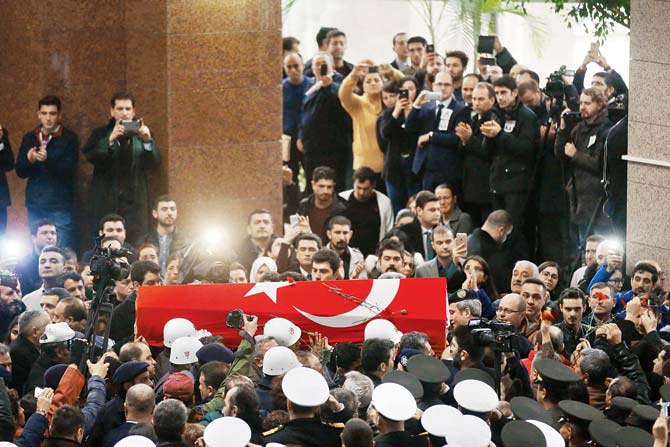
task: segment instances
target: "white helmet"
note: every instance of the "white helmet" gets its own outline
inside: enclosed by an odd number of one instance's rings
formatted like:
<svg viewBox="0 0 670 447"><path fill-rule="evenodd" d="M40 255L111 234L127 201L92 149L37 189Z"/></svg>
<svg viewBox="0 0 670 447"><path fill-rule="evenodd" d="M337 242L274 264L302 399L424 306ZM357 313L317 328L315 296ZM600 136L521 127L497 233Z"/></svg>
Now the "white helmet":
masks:
<svg viewBox="0 0 670 447"><path fill-rule="evenodd" d="M300 339L301 333L301 329L290 321L284 318L273 318L266 322L264 329L264 335L274 337L279 345L289 347L296 343Z"/></svg>
<svg viewBox="0 0 670 447"><path fill-rule="evenodd" d="M267 350L263 359L263 365L262 372L270 376L277 376L289 371L290 370L301 366L294 352L283 346L276 346Z"/></svg>
<svg viewBox="0 0 670 447"><path fill-rule="evenodd" d="M185 365L199 362L198 361L196 353L203 345L197 338L189 337L180 337L173 342L170 354L170 363L177 365Z"/></svg>
<svg viewBox="0 0 670 447"><path fill-rule="evenodd" d="M207 447L246 447L251 439L252 433L250 427L244 420L233 417L221 417L209 423L205 429L204 436L204 440Z"/></svg>
<svg viewBox="0 0 670 447"><path fill-rule="evenodd" d="M170 348L176 339L182 337L190 337L196 334L197 332L192 322L183 318L175 318L168 321L164 326L163 333L164 331L164 346Z"/></svg>
<svg viewBox="0 0 670 447"><path fill-rule="evenodd" d="M365 340L376 338L390 340L395 344L399 343L403 333L399 331L393 323L387 320L381 319L375 319L367 323L365 328L364 335Z"/></svg>

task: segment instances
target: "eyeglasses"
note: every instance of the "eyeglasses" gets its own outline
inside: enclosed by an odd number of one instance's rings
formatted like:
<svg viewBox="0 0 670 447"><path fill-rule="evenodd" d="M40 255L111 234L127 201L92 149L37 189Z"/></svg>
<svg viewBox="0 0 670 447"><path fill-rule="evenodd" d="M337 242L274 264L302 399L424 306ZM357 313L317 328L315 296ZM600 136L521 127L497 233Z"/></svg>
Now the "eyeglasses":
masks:
<svg viewBox="0 0 670 447"><path fill-rule="evenodd" d="M621 278L619 279L612 279L608 280L608 283L619 284L623 283L623 279Z"/></svg>
<svg viewBox="0 0 670 447"><path fill-rule="evenodd" d="M514 310L507 308L498 308L497 310L497 314L498 313L504 314L517 313L521 312L521 310Z"/></svg>

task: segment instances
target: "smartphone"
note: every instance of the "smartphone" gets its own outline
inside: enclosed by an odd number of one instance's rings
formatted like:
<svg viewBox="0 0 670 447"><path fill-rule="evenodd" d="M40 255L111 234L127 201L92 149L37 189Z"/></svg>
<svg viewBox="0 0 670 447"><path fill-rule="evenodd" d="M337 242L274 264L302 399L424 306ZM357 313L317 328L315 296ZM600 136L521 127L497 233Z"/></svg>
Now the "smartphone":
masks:
<svg viewBox="0 0 670 447"><path fill-rule="evenodd" d="M375 66L370 66L368 69L368 73L379 73L379 67Z"/></svg>
<svg viewBox="0 0 670 447"><path fill-rule="evenodd" d="M669 417L670 406L670 402L665 402L667 403L663 403L663 412L665 416L665 417Z"/></svg>
<svg viewBox="0 0 670 447"><path fill-rule="evenodd" d="M455 241L456 245L467 245L467 234L465 233L457 233L456 236Z"/></svg>
<svg viewBox="0 0 670 447"><path fill-rule="evenodd" d="M442 98L442 94L439 92L428 92L425 97L427 101L440 101Z"/></svg>
<svg viewBox="0 0 670 447"><path fill-rule="evenodd" d="M409 97L409 93L408 89L404 88L400 88L398 91L399 97L399 99L408 99Z"/></svg>
<svg viewBox="0 0 670 447"><path fill-rule="evenodd" d="M433 53L435 52L435 48L434 44L427 44L426 51L428 53Z"/></svg>
<svg viewBox="0 0 670 447"><path fill-rule="evenodd" d="M297 225L299 218L299 214L289 215L289 222L291 226L293 226Z"/></svg>
<svg viewBox="0 0 670 447"><path fill-rule="evenodd" d="M37 387L35 387L34 392L34 397L39 397L43 391L43 388Z"/></svg>
<svg viewBox="0 0 670 447"><path fill-rule="evenodd" d="M599 43L595 42L592 42L590 45L590 52L597 54L599 51L599 47L600 47Z"/></svg>
<svg viewBox="0 0 670 447"><path fill-rule="evenodd" d="M478 38L477 52L480 53L492 54L494 49L495 36L484 36L480 35Z"/></svg>
<svg viewBox="0 0 670 447"><path fill-rule="evenodd" d="M321 64L320 69L320 75L323 76L327 76L328 72L328 65L324 63L325 64Z"/></svg>
<svg viewBox="0 0 670 447"><path fill-rule="evenodd" d="M491 66L496 65L496 59L493 57L480 57L480 63L483 65Z"/></svg>

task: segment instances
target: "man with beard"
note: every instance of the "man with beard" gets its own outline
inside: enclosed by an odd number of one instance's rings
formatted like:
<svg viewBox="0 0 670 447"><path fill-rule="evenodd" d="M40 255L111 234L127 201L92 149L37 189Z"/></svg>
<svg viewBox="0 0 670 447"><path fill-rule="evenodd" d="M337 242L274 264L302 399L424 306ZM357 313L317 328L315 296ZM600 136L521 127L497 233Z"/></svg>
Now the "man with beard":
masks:
<svg viewBox="0 0 670 447"><path fill-rule="evenodd" d="M591 329L589 326L582 324L582 320L586 301L586 296L580 289L574 288L568 288L561 292L558 303L563 316L563 321L556 325L564 334L564 356L569 359L572 355L581 339L586 338Z"/></svg>
<svg viewBox="0 0 670 447"><path fill-rule="evenodd" d="M463 74L469 59L467 55L462 51L452 51L446 53L446 65L447 71L452 75L454 95L458 101L462 101L464 100L462 92L463 80Z"/></svg>
<svg viewBox="0 0 670 447"><path fill-rule="evenodd" d="M381 274L392 272L398 273L402 272L403 260L402 254L404 249L401 243L392 239L388 239L380 243L378 250L378 259Z"/></svg>
<svg viewBox="0 0 670 447"><path fill-rule="evenodd" d="M344 214L347 207L347 202L338 195L334 194L336 182L336 173L332 168L325 166L321 166L314 169L311 182L313 193L301 201L298 210L298 215L309 217L309 223L311 230L323 240L327 238L326 231L328 220L334 216Z"/></svg>
<svg viewBox="0 0 670 447"><path fill-rule="evenodd" d="M189 244L189 242L184 234L176 229L177 211L176 201L171 197L167 195L163 195L156 199L155 205L152 214L157 223L156 227L151 231L140 238L134 246L140 247L145 244L150 243L159 248L159 264L163 275L165 274L167 266L167 260L170 255L180 252L186 249Z"/></svg>
<svg viewBox="0 0 670 447"><path fill-rule="evenodd" d="M548 297L546 286L540 279L531 277L523 281L520 291L520 295L526 302L526 309L525 318L520 327L520 333L530 341L534 346L536 343L536 338L539 334L541 322L541 315L542 309Z"/></svg>
<svg viewBox="0 0 670 447"><path fill-rule="evenodd" d="M624 311L624 305L630 301L633 297L651 292L656 288L659 277L658 270L651 263L643 262L638 262L634 267L633 274L631 281L631 290L618 293L615 296L616 305L613 311L614 315L618 315ZM608 282L617 269L617 264L614 262L607 262L601 266L594 276L587 291L590 293L591 288L597 283ZM611 257L607 260L618 259L615 257Z"/></svg>
<svg viewBox="0 0 670 447"><path fill-rule="evenodd" d="M602 200L604 196L604 190L601 183L603 168L603 157L605 140L611 124L607 116L607 100L600 90L592 88L586 88L580 96L580 113L581 121L571 129L567 125L566 118L567 110L562 114L560 129L556 136L555 149L556 158L566 163L566 167L570 169L570 180L567 186L568 196L570 204L571 222L577 226L579 230L580 242L587 236L586 229L605 234L609 231L608 218L602 211Z"/></svg>
<svg viewBox="0 0 670 447"><path fill-rule="evenodd" d="M14 318L22 313L26 310L26 305L22 302L18 287L18 280L14 274L7 272L0 272L0 337L4 339L10 324Z"/></svg>
<svg viewBox="0 0 670 447"><path fill-rule="evenodd" d="M344 264L344 279L367 279L367 274L365 270L365 263L363 254L358 249L349 246L352 237L351 222L346 218L342 216L335 216L328 221L327 234L329 242L326 247L336 252L340 257Z"/></svg>

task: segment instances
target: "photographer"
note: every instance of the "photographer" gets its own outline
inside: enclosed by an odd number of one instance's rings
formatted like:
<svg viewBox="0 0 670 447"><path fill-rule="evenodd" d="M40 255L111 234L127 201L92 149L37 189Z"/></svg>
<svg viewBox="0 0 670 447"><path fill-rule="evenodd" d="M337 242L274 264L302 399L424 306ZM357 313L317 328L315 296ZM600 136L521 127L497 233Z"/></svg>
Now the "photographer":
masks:
<svg viewBox="0 0 670 447"><path fill-rule="evenodd" d="M604 192L600 183L602 174L604 142L611 124L607 117L606 99L602 92L593 88L588 88L583 91L580 97L579 121L571 130L566 122L570 112L567 108L561 116L560 128L556 138L555 147L555 155L560 160L564 160L570 169L571 173L566 190L568 191L572 223L579 227L579 235L581 240L588 236L587 232L607 233L607 218L602 212L602 200ZM589 222L594 222L590 229Z"/></svg>
<svg viewBox="0 0 670 447"><path fill-rule="evenodd" d="M94 170L90 194L91 200L90 212L95 226L102 216L112 213L118 214L126 218L127 240L134 240L148 231L150 202L147 181L147 171L160 165L160 154L151 132L142 119L135 120L135 99L130 93L121 92L116 94L111 98L110 120L107 126L94 129L83 150L87 160L94 165Z"/></svg>

